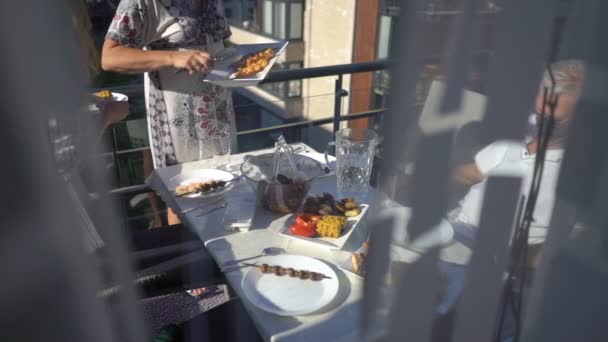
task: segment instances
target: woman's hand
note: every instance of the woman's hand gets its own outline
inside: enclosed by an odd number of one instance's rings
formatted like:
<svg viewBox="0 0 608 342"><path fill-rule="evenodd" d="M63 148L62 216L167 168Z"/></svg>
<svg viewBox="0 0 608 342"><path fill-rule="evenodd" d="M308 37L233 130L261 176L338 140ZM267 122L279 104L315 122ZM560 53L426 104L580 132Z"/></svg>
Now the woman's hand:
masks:
<svg viewBox="0 0 608 342"><path fill-rule="evenodd" d="M101 132L111 125L120 122L128 116L130 107L128 102L104 101L97 103L97 105L102 115L102 120L100 128Z"/></svg>
<svg viewBox="0 0 608 342"><path fill-rule="evenodd" d="M190 51L177 51L173 52L172 57L172 64L174 68L188 70L190 74L197 72L208 72L213 66L213 61L209 53L203 51L194 50Z"/></svg>

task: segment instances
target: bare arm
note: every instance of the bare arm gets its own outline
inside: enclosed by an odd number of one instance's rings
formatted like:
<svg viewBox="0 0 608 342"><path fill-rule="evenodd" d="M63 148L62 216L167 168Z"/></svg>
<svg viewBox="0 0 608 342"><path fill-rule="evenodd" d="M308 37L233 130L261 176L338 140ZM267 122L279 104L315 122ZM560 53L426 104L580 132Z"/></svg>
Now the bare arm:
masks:
<svg viewBox="0 0 608 342"><path fill-rule="evenodd" d="M482 181L484 177L483 175L475 163L469 163L471 164L466 164L458 166L453 170L452 175L453 180L458 183L462 185L470 186L478 183Z"/></svg>
<svg viewBox="0 0 608 342"><path fill-rule="evenodd" d="M157 70L166 67L170 67L173 65L171 51L145 51L138 48L134 48L123 46L112 40L106 39L103 46L101 64L103 70L127 73L139 73Z"/></svg>
<svg viewBox="0 0 608 342"><path fill-rule="evenodd" d="M121 121L128 116L130 107L128 102L115 102L111 101L103 104L99 106L102 115L102 119L99 124L98 131L100 137L108 127Z"/></svg>
<svg viewBox="0 0 608 342"><path fill-rule="evenodd" d="M208 53L196 50L192 51L150 51L124 46L113 40L106 39L103 46L101 64L103 70L125 73L139 73L158 70L163 68L172 67L179 69L185 69L192 73L205 71L212 67L212 61Z"/></svg>

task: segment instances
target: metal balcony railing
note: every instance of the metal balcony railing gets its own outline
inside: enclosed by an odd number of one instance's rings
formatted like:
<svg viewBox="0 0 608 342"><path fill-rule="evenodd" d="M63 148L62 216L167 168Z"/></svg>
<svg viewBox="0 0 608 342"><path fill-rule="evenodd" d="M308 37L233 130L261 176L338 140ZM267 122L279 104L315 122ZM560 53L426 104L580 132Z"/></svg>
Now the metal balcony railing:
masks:
<svg viewBox="0 0 608 342"><path fill-rule="evenodd" d="M329 124L333 124L333 132L338 130L342 121L348 121L360 119L377 117L383 113L385 109L378 109L354 114L342 115L342 99L350 94L343 87L343 75L350 74L379 71L387 69L389 65L388 60L380 60L378 61L328 66L310 68L283 70L269 73L267 77L262 83L268 83L325 77L332 76L336 76L334 91L334 109L333 116L327 118L297 122L237 132L237 136L243 136L252 134L267 133L273 133L292 128L309 128ZM119 188L109 191L107 195L114 196L131 196L152 191L146 184L137 185ZM120 92L130 96L134 96L141 95L144 87L140 84L109 88L111 91ZM113 156L114 162L117 166L117 152L115 146L113 146ZM142 151L147 148L141 148Z"/></svg>

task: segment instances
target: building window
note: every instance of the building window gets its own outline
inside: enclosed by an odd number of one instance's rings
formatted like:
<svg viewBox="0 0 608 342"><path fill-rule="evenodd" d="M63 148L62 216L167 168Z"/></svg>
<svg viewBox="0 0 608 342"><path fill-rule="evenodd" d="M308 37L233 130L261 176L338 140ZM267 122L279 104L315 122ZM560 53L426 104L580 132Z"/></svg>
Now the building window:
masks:
<svg viewBox="0 0 608 342"><path fill-rule="evenodd" d="M286 39L287 35L286 34L286 17L287 7L285 2L274 2L274 11L273 15L274 21L273 31L272 34L277 38L282 39Z"/></svg>
<svg viewBox="0 0 608 342"><path fill-rule="evenodd" d="M380 4L376 46L376 59L387 59L389 56L392 37L396 26L400 9L399 1L393 0L381 0ZM374 91L374 95L373 99L375 108L385 108L387 104L388 94L390 86L390 74L388 70L375 71L373 85Z"/></svg>
<svg viewBox="0 0 608 342"><path fill-rule="evenodd" d="M290 23L289 32L291 38L296 38L300 39L304 36L302 35L303 25L303 3L294 2L290 4Z"/></svg>
<svg viewBox="0 0 608 342"><path fill-rule="evenodd" d="M224 2L224 12L226 17L231 25L275 38L285 40L300 40L303 36L303 28L304 0L234 0L229 2Z"/></svg>
<svg viewBox="0 0 608 342"><path fill-rule="evenodd" d="M277 82L264 84L260 85L261 88L278 97L282 99L291 98L296 98L301 97L302 91L302 80L290 80L292 81ZM286 70L297 69L302 68L303 65L302 62L288 62L286 63L277 63L274 65L272 70Z"/></svg>
<svg viewBox="0 0 608 342"><path fill-rule="evenodd" d="M263 24L264 30L263 32L267 34L272 34L273 32L273 24L272 20L273 16L273 4L272 0L264 0L263 13Z"/></svg>
<svg viewBox="0 0 608 342"><path fill-rule="evenodd" d="M386 59L389 54L390 41L391 31L392 16L384 16L383 14L380 18L378 31L377 54L377 59Z"/></svg>

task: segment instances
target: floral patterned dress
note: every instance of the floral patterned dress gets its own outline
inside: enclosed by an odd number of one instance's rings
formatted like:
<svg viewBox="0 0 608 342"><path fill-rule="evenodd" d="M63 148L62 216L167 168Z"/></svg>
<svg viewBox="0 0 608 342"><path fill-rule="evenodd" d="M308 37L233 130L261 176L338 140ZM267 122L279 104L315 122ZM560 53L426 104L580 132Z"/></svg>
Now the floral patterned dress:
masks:
<svg viewBox="0 0 608 342"><path fill-rule="evenodd" d="M203 82L204 74L191 75L187 72L177 72L171 67L145 74L145 90L148 124L148 131L155 168L208 158L213 155L213 148L210 143L210 137L220 128L229 129L235 138L234 110L230 91L221 87ZM223 41L232 34L224 17L218 14L216 0L121 0L109 29L106 38L115 41L124 46L153 50L183 50L200 49L216 55L224 46Z"/></svg>

